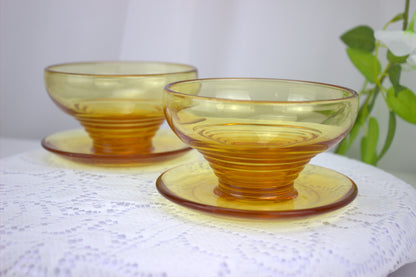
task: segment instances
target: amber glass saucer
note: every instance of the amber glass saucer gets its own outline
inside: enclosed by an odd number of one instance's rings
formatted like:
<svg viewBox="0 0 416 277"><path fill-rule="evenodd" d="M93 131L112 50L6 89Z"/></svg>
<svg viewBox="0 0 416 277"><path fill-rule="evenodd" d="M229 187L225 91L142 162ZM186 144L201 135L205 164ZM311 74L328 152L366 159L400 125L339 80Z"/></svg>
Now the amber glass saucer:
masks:
<svg viewBox="0 0 416 277"><path fill-rule="evenodd" d="M222 198L213 192L218 183L217 178L212 171L207 162L196 162L198 163L187 164L176 167L165 172L158 178L156 185L159 192L168 199L183 206L211 213L232 216L254 218L269 218L292 217L306 216L318 214L331 211L342 207L350 203L357 196L357 188L355 183L349 178L344 175L329 169L313 165L307 165L295 182L295 187L298 192L298 196L294 199L275 202L268 200L243 200L235 198Z"/></svg>
<svg viewBox="0 0 416 277"><path fill-rule="evenodd" d="M157 162L173 158L192 149L180 141L170 129L160 129L152 139L153 147L148 153L126 154L127 155L119 154L99 154L95 153L92 146L93 142L86 132L82 129L76 129L53 134L44 138L41 143L43 147L49 151L71 160L84 163L108 165L144 163Z"/></svg>

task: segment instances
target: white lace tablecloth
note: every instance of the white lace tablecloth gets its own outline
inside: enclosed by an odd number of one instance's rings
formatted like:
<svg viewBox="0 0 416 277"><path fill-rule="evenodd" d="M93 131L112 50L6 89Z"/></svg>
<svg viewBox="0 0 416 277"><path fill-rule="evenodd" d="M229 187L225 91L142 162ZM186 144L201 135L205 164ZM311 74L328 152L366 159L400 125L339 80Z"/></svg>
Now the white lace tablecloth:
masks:
<svg viewBox="0 0 416 277"><path fill-rule="evenodd" d="M416 261L416 190L401 180L381 170L354 160L328 153L322 154L313 160L314 164L334 169L351 177L357 184L359 191L358 197L348 206L332 213L300 219L258 220L239 219L209 215L178 206L162 197L155 188L155 180L164 170L181 163L200 158L194 151L174 160L156 165L131 168L113 168L87 167L66 161L43 150L35 150L0 160L0 276L367 276L385 276L405 264Z"/></svg>

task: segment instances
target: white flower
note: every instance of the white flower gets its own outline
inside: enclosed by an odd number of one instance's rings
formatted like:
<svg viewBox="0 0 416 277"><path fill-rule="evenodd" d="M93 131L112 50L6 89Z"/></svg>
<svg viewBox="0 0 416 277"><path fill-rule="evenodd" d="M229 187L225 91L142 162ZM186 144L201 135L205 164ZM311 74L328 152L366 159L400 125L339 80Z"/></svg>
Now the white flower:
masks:
<svg viewBox="0 0 416 277"><path fill-rule="evenodd" d="M402 56L409 55L406 66L411 68L416 69L416 34L411 31L376 31L374 34L376 39L384 43L391 52L396 56Z"/></svg>
<svg viewBox="0 0 416 277"><path fill-rule="evenodd" d="M416 51L414 51L413 54L409 55L409 56L406 61L407 62L404 68L404 69L408 71L412 69L416 70Z"/></svg>
<svg viewBox="0 0 416 277"><path fill-rule="evenodd" d="M414 32L406 31L376 31L374 35L376 39L382 41L390 50L394 55L399 56L404 56L413 53L416 49L416 35Z"/></svg>

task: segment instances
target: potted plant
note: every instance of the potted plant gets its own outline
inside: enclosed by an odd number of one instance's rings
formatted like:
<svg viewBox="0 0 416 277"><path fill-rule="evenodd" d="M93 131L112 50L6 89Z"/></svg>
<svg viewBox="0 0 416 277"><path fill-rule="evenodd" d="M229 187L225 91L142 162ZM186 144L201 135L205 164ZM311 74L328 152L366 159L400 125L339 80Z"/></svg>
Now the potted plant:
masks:
<svg viewBox="0 0 416 277"><path fill-rule="evenodd" d="M416 10L409 20L409 0L406 0L404 12L400 13L392 18L381 30L375 31L369 26L361 25L349 30L342 35L341 39L347 47L346 51L352 63L364 77L364 84L359 92L360 98L360 109L355 123L351 131L338 146L335 152L344 156L362 132L363 134L360 144L361 148L361 160L367 163L376 165L389 149L395 136L397 116L412 124L416 124L416 96L412 88L406 87L401 81L401 72L405 70L416 70L416 35L414 30ZM379 121L372 114L377 97L382 97L386 104L385 108L389 116L386 136L384 141L380 139L379 128ZM402 30L389 30L388 28L392 23L402 21ZM385 61L380 59L385 52L386 57ZM387 51L382 51L384 47ZM382 147L377 146L382 143Z"/></svg>

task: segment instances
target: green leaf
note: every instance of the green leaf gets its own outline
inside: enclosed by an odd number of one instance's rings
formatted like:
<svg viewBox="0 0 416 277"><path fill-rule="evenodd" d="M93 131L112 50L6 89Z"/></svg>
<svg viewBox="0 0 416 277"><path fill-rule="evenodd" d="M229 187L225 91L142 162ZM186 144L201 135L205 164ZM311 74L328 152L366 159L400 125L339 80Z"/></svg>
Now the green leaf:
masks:
<svg viewBox="0 0 416 277"><path fill-rule="evenodd" d="M396 92L398 92L399 88L401 88L400 81L401 70L401 66L397 64L395 64L391 66L388 72L389 76L389 78Z"/></svg>
<svg viewBox="0 0 416 277"><path fill-rule="evenodd" d="M380 90L378 86L375 86L371 95L369 95L370 97L370 99L368 103L368 113L370 114L372 111L374 107L375 101L376 103L377 95L379 94Z"/></svg>
<svg viewBox="0 0 416 277"><path fill-rule="evenodd" d="M389 50L388 49L387 55L387 59L392 63L394 63L401 64L406 62L408 57L409 57L409 55L401 56L396 56Z"/></svg>
<svg viewBox="0 0 416 277"><path fill-rule="evenodd" d="M377 161L377 155L376 151L379 135L379 126L377 121L374 117L370 117L369 121L368 126L367 134L362 138L361 145L361 157L362 161L363 161L370 164L376 165Z"/></svg>
<svg viewBox="0 0 416 277"><path fill-rule="evenodd" d="M346 32L341 36L341 40L350 48L357 49L368 52L373 52L375 48L375 43L374 32L372 28L368 26L358 26Z"/></svg>
<svg viewBox="0 0 416 277"><path fill-rule="evenodd" d="M398 14L394 17L394 18L389 21L389 23L393 23L399 21L399 20L403 20L404 18L404 13L400 13Z"/></svg>
<svg viewBox="0 0 416 277"><path fill-rule="evenodd" d="M383 28L384 31L390 24L398 21L401 20L405 19L405 13L400 13L398 14L389 21L387 22Z"/></svg>
<svg viewBox="0 0 416 277"><path fill-rule="evenodd" d="M336 153L341 154L346 154L346 153L353 143L356 138L358 134L362 124L362 119L361 121L358 117L357 119L351 130L347 136L341 142L338 146L336 150Z"/></svg>
<svg viewBox="0 0 416 277"><path fill-rule="evenodd" d="M410 123L416 124L416 95L409 89L405 87L401 87L401 91L397 92L397 97L396 95L394 87L388 88L387 94L386 101L390 108L399 116Z"/></svg>
<svg viewBox="0 0 416 277"><path fill-rule="evenodd" d="M356 68L363 74L367 81L371 83L375 83L375 81L381 70L381 65L376 56L368 52L363 51L358 49L351 48L347 48L347 53L350 59Z"/></svg>
<svg viewBox="0 0 416 277"><path fill-rule="evenodd" d="M407 29L405 30L408 31L414 32L414 28L416 15L416 10L415 10L412 16L411 20Z"/></svg>
<svg viewBox="0 0 416 277"><path fill-rule="evenodd" d="M368 107L367 105L363 106L362 109L361 114L359 114L357 120L360 120L362 125L366 124L365 123L365 121L369 114Z"/></svg>
<svg viewBox="0 0 416 277"><path fill-rule="evenodd" d="M350 136L352 141L351 140L351 144L352 142L357 136L362 125L362 121L361 119L357 119L355 123L350 132Z"/></svg>
<svg viewBox="0 0 416 277"><path fill-rule="evenodd" d="M368 115L368 111L367 106L363 106L360 110L358 114L355 122L351 130L348 134L339 144L335 152L342 155L346 154L349 149L357 137L361 128L361 127L364 123Z"/></svg>
<svg viewBox="0 0 416 277"><path fill-rule="evenodd" d="M396 116L394 112L390 110L389 117L388 129L386 139L383 148L378 157L377 160L379 160L383 157L390 147L394 138L396 127Z"/></svg>
<svg viewBox="0 0 416 277"><path fill-rule="evenodd" d="M342 155L345 155L347 152L350 146L348 142L349 142L349 135L347 135L338 145L335 151L335 153Z"/></svg>

